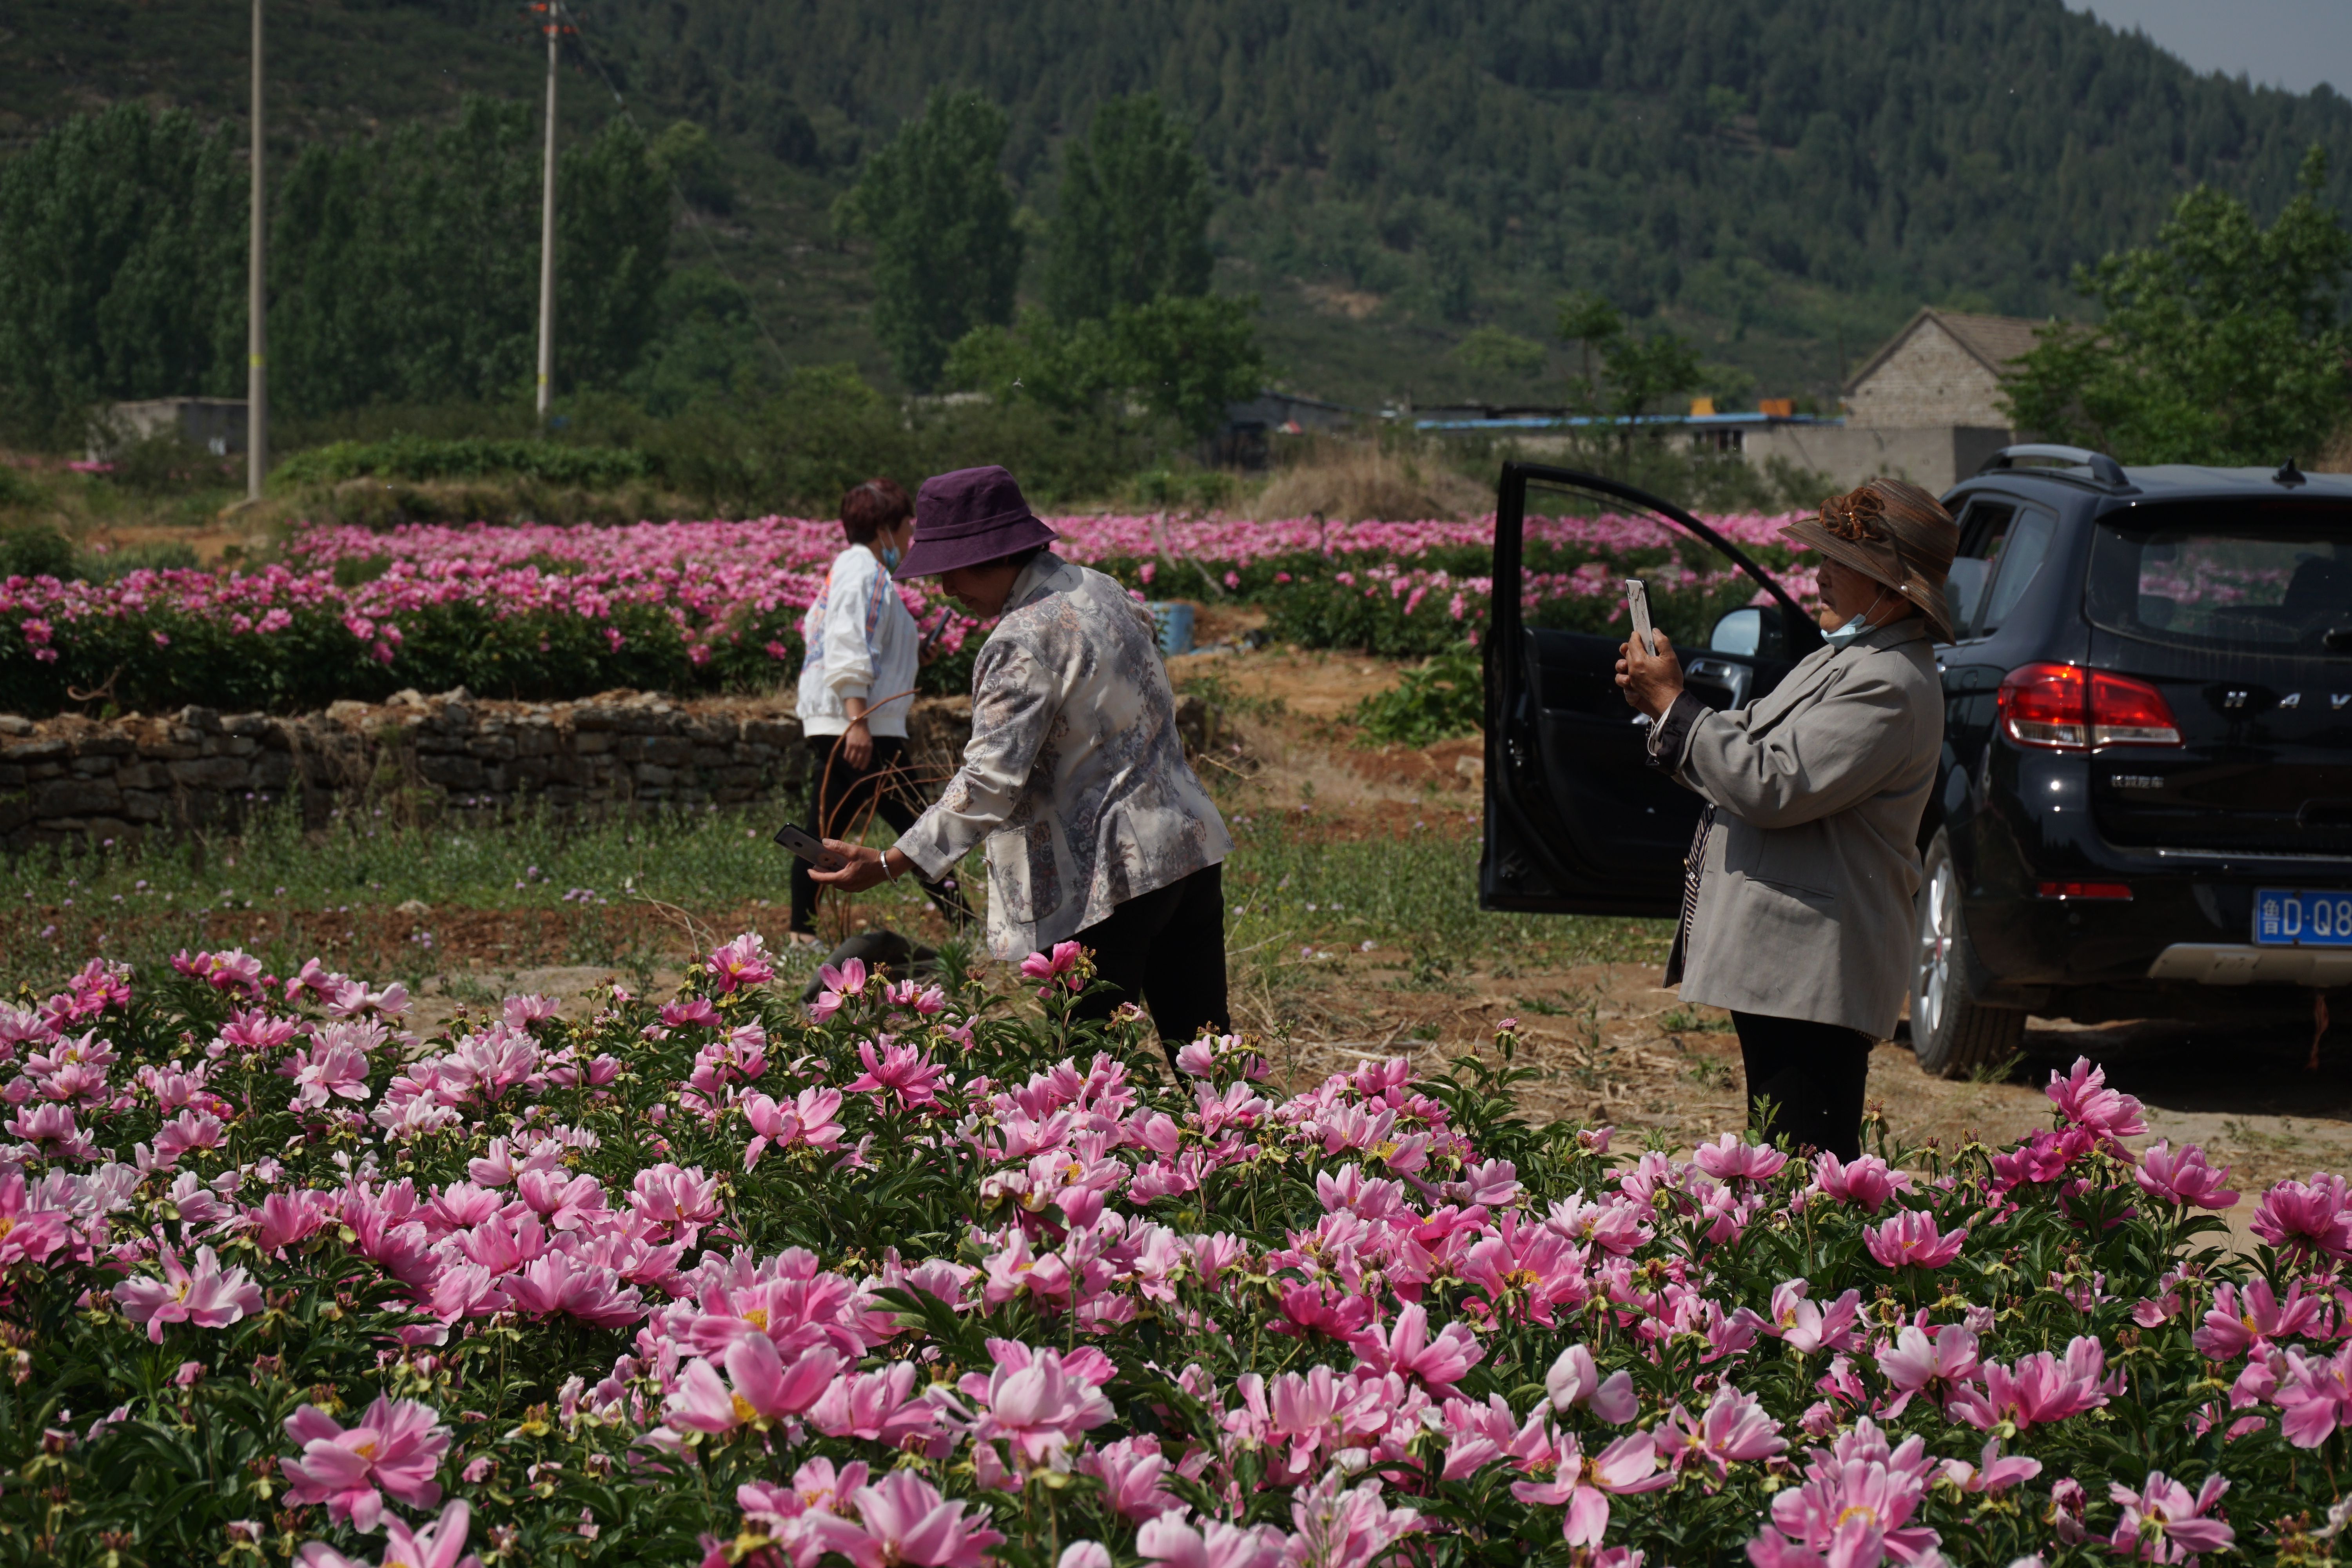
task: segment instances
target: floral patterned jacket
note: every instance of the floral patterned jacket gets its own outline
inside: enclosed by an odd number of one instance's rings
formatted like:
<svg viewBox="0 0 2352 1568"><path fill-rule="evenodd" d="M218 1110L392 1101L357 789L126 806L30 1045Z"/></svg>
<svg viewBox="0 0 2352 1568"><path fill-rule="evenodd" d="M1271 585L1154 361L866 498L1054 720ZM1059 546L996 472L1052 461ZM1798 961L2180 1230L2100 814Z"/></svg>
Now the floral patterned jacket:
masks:
<svg viewBox="0 0 2352 1568"><path fill-rule="evenodd" d="M1148 613L1113 579L1046 552L1036 556L1015 581L1002 619L978 654L974 671L972 733L961 768L935 804L896 843L927 878L935 879L983 839L991 888L988 929L992 952L1008 960L1047 947L1107 918L1113 907L1222 861L1234 847L1222 818L1185 759L1175 725L1173 699Z"/></svg>

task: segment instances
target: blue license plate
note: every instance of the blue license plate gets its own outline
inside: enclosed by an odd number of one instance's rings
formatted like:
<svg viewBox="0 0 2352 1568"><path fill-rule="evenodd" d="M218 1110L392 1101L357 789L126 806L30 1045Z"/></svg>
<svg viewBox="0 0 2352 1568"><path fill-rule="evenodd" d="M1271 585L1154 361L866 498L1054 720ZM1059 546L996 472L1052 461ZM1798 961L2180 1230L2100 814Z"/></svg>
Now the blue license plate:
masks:
<svg viewBox="0 0 2352 1568"><path fill-rule="evenodd" d="M2352 947L2352 892L2336 891L2261 889L2256 893L2253 940L2260 945Z"/></svg>

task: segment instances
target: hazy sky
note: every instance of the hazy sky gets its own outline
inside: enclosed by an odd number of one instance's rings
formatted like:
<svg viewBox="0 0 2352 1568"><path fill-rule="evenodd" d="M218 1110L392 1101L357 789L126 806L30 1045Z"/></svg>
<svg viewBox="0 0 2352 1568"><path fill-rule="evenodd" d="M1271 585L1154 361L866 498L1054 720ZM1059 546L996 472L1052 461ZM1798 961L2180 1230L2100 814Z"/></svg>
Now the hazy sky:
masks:
<svg viewBox="0 0 2352 1568"><path fill-rule="evenodd" d="M2352 96L2352 0L2066 0L2070 9L2091 14L2123 31L2137 26L2158 45L2200 72L2246 73L2254 83L2305 91L2321 82Z"/></svg>

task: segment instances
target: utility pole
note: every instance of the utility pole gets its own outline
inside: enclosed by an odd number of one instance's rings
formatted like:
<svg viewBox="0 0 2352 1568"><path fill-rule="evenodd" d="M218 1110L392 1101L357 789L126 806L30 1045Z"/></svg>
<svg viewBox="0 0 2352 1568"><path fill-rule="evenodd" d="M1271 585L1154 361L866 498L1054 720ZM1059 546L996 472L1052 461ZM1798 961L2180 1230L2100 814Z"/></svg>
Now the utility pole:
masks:
<svg viewBox="0 0 2352 1568"><path fill-rule="evenodd" d="M266 336L266 191L264 163L264 0L251 0L251 89L248 313L248 364L247 456L248 501L260 500L268 467Z"/></svg>
<svg viewBox="0 0 2352 1568"><path fill-rule="evenodd" d="M536 400L537 418L544 430L551 408L553 363L555 281L558 73L560 30L556 0L543 0L547 49L547 95Z"/></svg>

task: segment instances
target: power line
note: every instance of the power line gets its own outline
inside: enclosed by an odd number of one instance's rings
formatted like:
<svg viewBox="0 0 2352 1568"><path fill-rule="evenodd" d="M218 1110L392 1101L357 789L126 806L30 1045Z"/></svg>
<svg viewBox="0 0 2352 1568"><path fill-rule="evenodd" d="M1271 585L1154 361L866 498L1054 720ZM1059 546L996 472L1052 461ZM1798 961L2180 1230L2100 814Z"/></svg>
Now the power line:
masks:
<svg viewBox="0 0 2352 1568"><path fill-rule="evenodd" d="M726 264L706 226L692 218L692 205L673 169L663 171L682 209L688 213L688 226L702 237L713 265L736 288L761 338L775 356L780 372L789 374L793 365L767 325L752 292ZM582 55L603 79L622 117L636 128L650 148L654 141L641 122L636 121L630 107L603 63L589 51L575 12L572 13L571 34ZM551 10L560 5L562 0L550 0Z"/></svg>

